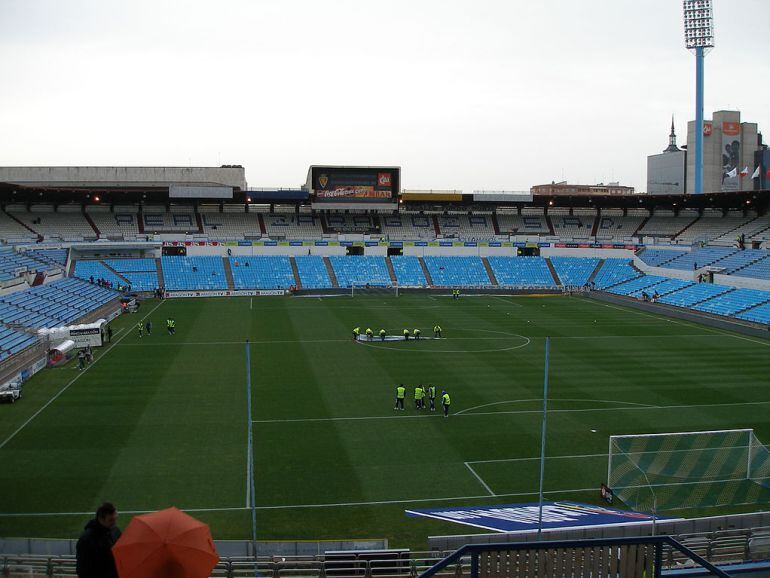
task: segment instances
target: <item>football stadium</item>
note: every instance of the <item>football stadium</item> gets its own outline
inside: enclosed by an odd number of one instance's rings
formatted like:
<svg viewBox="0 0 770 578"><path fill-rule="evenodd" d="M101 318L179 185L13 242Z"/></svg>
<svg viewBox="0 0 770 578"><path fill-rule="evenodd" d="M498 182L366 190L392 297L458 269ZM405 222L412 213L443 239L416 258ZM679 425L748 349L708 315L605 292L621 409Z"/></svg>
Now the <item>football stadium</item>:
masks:
<svg viewBox="0 0 770 578"><path fill-rule="evenodd" d="M756 124L741 122L738 111L717 111L709 122L698 109L685 148L677 147L673 124L668 152L648 158L648 182L681 170L682 188L644 194L616 183L537 185L526 191L412 189L406 164L315 164L296 167L296 187L250 187L243 165L179 166L0 166L0 577L180 577L367 578L565 576L770 576L770 155ZM710 0L684 0L686 40L702 67L703 48L713 48ZM723 150L732 167L711 162Z"/></svg>

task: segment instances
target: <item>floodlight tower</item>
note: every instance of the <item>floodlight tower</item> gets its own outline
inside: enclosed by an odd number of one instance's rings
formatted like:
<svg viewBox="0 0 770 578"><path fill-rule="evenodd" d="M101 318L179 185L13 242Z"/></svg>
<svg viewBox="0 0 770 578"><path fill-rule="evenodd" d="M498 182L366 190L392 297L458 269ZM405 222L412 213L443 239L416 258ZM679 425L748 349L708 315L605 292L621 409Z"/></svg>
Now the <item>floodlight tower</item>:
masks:
<svg viewBox="0 0 770 578"><path fill-rule="evenodd" d="M703 143L704 121L704 60L706 52L714 46L712 0L683 0L684 24L686 46L688 50L694 50L696 62L696 128L694 170L694 194L703 194Z"/></svg>

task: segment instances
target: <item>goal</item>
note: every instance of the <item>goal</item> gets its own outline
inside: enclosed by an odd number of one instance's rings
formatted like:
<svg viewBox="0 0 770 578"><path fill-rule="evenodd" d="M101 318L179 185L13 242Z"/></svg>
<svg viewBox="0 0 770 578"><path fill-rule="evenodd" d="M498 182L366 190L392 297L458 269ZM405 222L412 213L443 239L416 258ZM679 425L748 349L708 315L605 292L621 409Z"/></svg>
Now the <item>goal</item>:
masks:
<svg viewBox="0 0 770 578"><path fill-rule="evenodd" d="M753 429L704 431L610 436L607 484L618 498L631 508L648 512L743 503L752 504L770 500L770 451L756 436Z"/></svg>
<svg viewBox="0 0 770 578"><path fill-rule="evenodd" d="M350 288L350 293L351 297L367 295L378 295L399 297L399 289L398 285L394 283L392 286L376 286L369 284L352 284Z"/></svg>

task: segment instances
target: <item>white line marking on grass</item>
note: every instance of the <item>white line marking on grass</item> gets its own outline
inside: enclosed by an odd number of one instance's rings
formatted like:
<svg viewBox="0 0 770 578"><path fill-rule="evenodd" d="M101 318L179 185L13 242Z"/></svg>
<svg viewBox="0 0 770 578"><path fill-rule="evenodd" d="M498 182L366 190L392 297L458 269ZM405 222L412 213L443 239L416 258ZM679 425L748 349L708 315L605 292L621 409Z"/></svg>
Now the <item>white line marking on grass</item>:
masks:
<svg viewBox="0 0 770 578"><path fill-rule="evenodd" d="M108 354L119 342L131 333L127 330L126 333L114 342L91 364L71 380L61 389L46 403L39 409L6 439L0 445L0 450L6 445L44 410L50 405L72 385L92 367ZM160 301L151 311L140 320L142 322L154 312L164 301Z"/></svg>
<svg viewBox="0 0 770 578"><path fill-rule="evenodd" d="M469 470L473 475L482 485L488 492L492 496L496 495L486 482L483 479L474 469L469 462L464 462L464 464Z"/></svg>
<svg viewBox="0 0 770 578"><path fill-rule="evenodd" d="M613 403L654 408L660 407L649 403L648 404L615 400L604 400L568 398L562 398L560 399L553 399L549 401L556 402L560 401L567 402L583 402L604 403ZM455 413L455 415L461 415L468 412L486 407L497 405L513 403L542 402L542 399L534 398L529 399L508 400L484 404L464 409Z"/></svg>
<svg viewBox="0 0 770 578"><path fill-rule="evenodd" d="M770 401L755 401L753 402L735 402L708 404L687 404L648 406L626 406L571 409L549 409L549 414L562 413L578 413L616 411L648 410L695 409L748 406L761 405L770 405ZM254 420L254 423L266 424L339 421L388 420L395 419L416 419L439 418L444 416L440 414L430 415L365 416L343 417L308 418L272 419L266 419ZM535 409L531 410L517 410L489 412L456 413L449 416L454 418L461 417L530 414L542 414L542 409Z"/></svg>

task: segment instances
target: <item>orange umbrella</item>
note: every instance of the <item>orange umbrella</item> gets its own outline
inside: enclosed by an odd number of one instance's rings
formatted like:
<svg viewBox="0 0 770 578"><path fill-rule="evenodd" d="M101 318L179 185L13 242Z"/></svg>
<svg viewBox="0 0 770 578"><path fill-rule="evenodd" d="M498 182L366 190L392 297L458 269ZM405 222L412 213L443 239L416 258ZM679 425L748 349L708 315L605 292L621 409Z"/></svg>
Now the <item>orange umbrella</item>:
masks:
<svg viewBox="0 0 770 578"><path fill-rule="evenodd" d="M134 517L112 550L120 578L208 578L212 570L219 560L208 526L174 507L152 513Z"/></svg>

